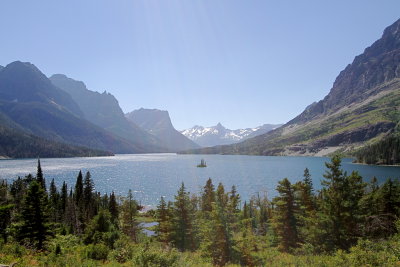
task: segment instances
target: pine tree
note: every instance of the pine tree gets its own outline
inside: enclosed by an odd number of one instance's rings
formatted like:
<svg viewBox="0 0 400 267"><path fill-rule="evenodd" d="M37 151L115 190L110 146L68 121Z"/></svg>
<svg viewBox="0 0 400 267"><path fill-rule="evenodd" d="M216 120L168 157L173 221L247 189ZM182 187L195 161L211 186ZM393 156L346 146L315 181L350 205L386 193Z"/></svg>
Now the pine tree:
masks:
<svg viewBox="0 0 400 267"><path fill-rule="evenodd" d="M4 242L6 243L8 239L8 233L7 229L10 225L11 224L11 220L12 210L14 206L11 201L9 194L7 181L5 180L0 180L0 234L2 237Z"/></svg>
<svg viewBox="0 0 400 267"><path fill-rule="evenodd" d="M68 195L68 189L67 185L64 180L62 187L60 198L60 204L61 212L63 216L65 215L66 205L67 207Z"/></svg>
<svg viewBox="0 0 400 267"><path fill-rule="evenodd" d="M82 173L83 172L79 171L76 181L75 187L74 196L73 196L76 209L77 226L76 224L75 226L76 230L78 233L82 233L85 227L85 216L84 211L83 190L83 178Z"/></svg>
<svg viewBox="0 0 400 267"><path fill-rule="evenodd" d="M203 189L201 206L201 210L204 212L211 212L212 210L212 203L216 202L215 201L215 191L214 186L212 182L211 178L209 178L206 183L206 184Z"/></svg>
<svg viewBox="0 0 400 267"><path fill-rule="evenodd" d="M109 206L109 211L111 215L111 220L112 218L113 223L117 225L118 217L119 213L118 206L114 192L113 191L110 195Z"/></svg>
<svg viewBox="0 0 400 267"><path fill-rule="evenodd" d="M84 204L85 221L87 222L91 220L95 214L95 209L96 209L93 196L94 186L93 180L91 179L91 175L89 171L88 171L85 176L84 182L83 185L83 196L82 196Z"/></svg>
<svg viewBox="0 0 400 267"><path fill-rule="evenodd" d="M228 203L228 196L225 192L225 191L224 187L222 183L219 183L219 184L216 191L217 203L218 201L219 205L223 207L227 207Z"/></svg>
<svg viewBox="0 0 400 267"><path fill-rule="evenodd" d="M201 249L204 256L211 258L214 265L217 266L223 266L231 260L233 243L229 226L226 214L225 207L222 207L218 201L217 203L213 203L212 211L208 220L205 220L202 225L201 234L201 241L202 239Z"/></svg>
<svg viewBox="0 0 400 267"><path fill-rule="evenodd" d="M278 237L279 241L279 247L281 251L289 252L293 249L299 246L298 227L298 221L296 215L298 208L295 204L294 188L291 184L287 178L283 179L284 180L278 182L277 190L280 196L274 198L275 208L275 213L273 219L273 225Z"/></svg>
<svg viewBox="0 0 400 267"><path fill-rule="evenodd" d="M82 204L83 196L83 178L82 173L80 170L79 173L77 177L75 185L74 198L77 205Z"/></svg>
<svg viewBox="0 0 400 267"><path fill-rule="evenodd" d="M228 217L229 222L235 230L237 227L237 225L236 225L239 220L240 211L239 204L240 200L240 196L237 192L236 189L237 188L233 185L230 192L229 193L229 198L227 207Z"/></svg>
<svg viewBox="0 0 400 267"><path fill-rule="evenodd" d="M193 251L196 247L195 237L195 233L193 225L194 215L192 212L191 202L190 201L189 194L186 190L183 182L175 197L175 201L173 204L173 242L178 249L182 251L189 250Z"/></svg>
<svg viewBox="0 0 400 267"><path fill-rule="evenodd" d="M36 179L38 182L42 187L46 192L46 184L41 167L40 159L38 159L37 172Z"/></svg>
<svg viewBox="0 0 400 267"><path fill-rule="evenodd" d="M50 234L49 232L48 215L48 208L47 197L41 185L37 181L33 181L30 185L24 199L23 204L21 215L21 225L19 229L19 234L18 236L20 240L28 239L37 249L42 249L44 242Z"/></svg>
<svg viewBox="0 0 400 267"><path fill-rule="evenodd" d="M156 230L157 234L158 240L164 244L164 246L167 246L172 240L171 233L172 235L171 214L170 209L165 201L163 197L162 196L159 205L157 206L157 210L156 214L158 225ZM170 202L169 207L171 204Z"/></svg>
<svg viewBox="0 0 400 267"><path fill-rule="evenodd" d="M123 200L120 208L121 212L121 218L120 222L121 226L121 230L132 239L132 240L136 242L137 240L137 233L139 229L139 225L137 221L136 222L136 218L138 211L137 203L133 198L132 190L129 190L127 197Z"/></svg>
<svg viewBox="0 0 400 267"><path fill-rule="evenodd" d="M347 250L354 244L357 239L358 231L357 227L359 222L358 214L360 209L360 201L363 195L365 186L362 182L361 178L357 173L353 173L349 176L341 170L341 158L338 156L334 156L329 163L324 163L328 169L324 175L324 179L322 182L323 188L321 191L322 198L321 203L321 214L323 219L321 226L326 235L323 238L327 250L333 250L337 248Z"/></svg>
<svg viewBox="0 0 400 267"><path fill-rule="evenodd" d="M315 199L313 185L310 173L309 172L308 168L307 167L304 171L303 180L299 185L301 185L298 187L300 194L300 198L301 204L305 209L308 212L315 210Z"/></svg>
<svg viewBox="0 0 400 267"><path fill-rule="evenodd" d="M257 266L261 265L253 255L253 254L259 250L258 246L260 242L257 242L257 239L253 231L250 220L242 220L243 225L240 230L239 235L236 235L234 245L235 251L237 251L236 256L241 266Z"/></svg>
<svg viewBox="0 0 400 267"><path fill-rule="evenodd" d="M60 204L60 196L55 185L54 179L51 180L49 191L49 203L50 213L50 217L53 222L59 222Z"/></svg>

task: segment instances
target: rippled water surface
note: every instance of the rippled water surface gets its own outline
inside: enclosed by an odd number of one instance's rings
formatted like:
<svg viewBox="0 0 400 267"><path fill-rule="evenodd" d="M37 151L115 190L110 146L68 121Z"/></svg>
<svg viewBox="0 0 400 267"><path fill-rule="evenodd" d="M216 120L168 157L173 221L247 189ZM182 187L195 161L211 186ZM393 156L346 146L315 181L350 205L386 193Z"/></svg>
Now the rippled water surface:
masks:
<svg viewBox="0 0 400 267"><path fill-rule="evenodd" d="M324 162L328 161L328 158L313 157L277 157L226 155L187 155L165 154L138 154L134 155L117 155L113 157L81 158L66 158L41 159L42 166L47 182L54 178L59 187L64 180L70 185L74 185L79 170L91 172L97 190L104 193L113 191L125 195L130 188L134 191L135 198L145 205L156 205L162 195L171 200L183 181L190 192L198 192L210 176L216 185L221 181L228 190L232 185L236 185L243 199L247 199L258 192L262 194L267 193L271 198L276 194L274 189L278 181L285 177L289 178L291 182L301 180L304 169L309 168L316 188L320 188L320 181L325 170ZM400 167L359 165L351 163L351 159L343 159L343 168L348 172L356 170L368 181L375 175L382 182L387 178L400 178ZM14 179L18 176L23 176L29 173L36 173L37 159L22 159L20 160L0 160L0 178ZM203 157L206 161L208 166L204 168L195 167Z"/></svg>

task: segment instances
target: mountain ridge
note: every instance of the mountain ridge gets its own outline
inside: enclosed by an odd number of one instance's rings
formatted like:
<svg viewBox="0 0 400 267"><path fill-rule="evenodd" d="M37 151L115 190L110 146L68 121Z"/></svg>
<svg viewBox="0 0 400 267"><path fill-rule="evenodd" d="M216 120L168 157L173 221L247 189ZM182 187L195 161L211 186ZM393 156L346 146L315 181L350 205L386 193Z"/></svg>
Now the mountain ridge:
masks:
<svg viewBox="0 0 400 267"><path fill-rule="evenodd" d="M23 63L18 60L9 64L0 71L0 111L3 115L4 121L8 126L23 132L43 138L53 142L63 143L75 146L83 146L98 150L111 151L115 153L136 153L144 151L139 147L135 147L124 139L113 135L109 132L87 121L82 118L83 114L79 107L74 101L70 95L52 84L52 83L36 66L30 63Z"/></svg>
<svg viewBox="0 0 400 267"><path fill-rule="evenodd" d="M144 153L149 152L167 152L167 150L159 140L142 129L135 124L125 118L125 115L120 107L117 99L111 94L105 91L101 93L94 91L88 89L82 81L77 81L62 74L54 74L49 78L53 84L71 95L81 109L85 119L106 130L130 142L136 147L140 148L140 151Z"/></svg>
<svg viewBox="0 0 400 267"><path fill-rule="evenodd" d="M203 147L208 147L218 145L233 144L261 134L265 133L274 129L282 125L283 124L265 124L261 126L250 128L231 130L226 128L219 122L216 126L205 127L196 125L191 128L181 131L182 134L186 136L191 140L197 143Z"/></svg>

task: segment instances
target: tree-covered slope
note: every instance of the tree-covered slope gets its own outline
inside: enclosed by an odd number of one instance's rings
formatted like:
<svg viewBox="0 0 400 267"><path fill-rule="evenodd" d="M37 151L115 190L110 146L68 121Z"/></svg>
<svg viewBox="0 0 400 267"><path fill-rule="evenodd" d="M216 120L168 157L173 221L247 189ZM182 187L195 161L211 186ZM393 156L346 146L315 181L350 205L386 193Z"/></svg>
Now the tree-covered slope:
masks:
<svg viewBox="0 0 400 267"><path fill-rule="evenodd" d="M114 153L91 149L84 147L73 146L58 142L54 142L10 128L5 127L0 125L0 157L7 158L34 158L41 157L39 158L58 157L77 157L100 156L112 156Z"/></svg>

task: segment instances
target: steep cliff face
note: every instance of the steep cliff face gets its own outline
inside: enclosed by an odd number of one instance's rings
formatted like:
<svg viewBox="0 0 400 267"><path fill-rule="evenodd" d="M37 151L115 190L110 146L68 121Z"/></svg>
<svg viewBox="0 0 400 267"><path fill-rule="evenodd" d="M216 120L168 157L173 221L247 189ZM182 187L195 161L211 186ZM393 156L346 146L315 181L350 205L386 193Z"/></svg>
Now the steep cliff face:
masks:
<svg viewBox="0 0 400 267"><path fill-rule="evenodd" d="M288 123L301 123L322 115L326 115L334 112L344 107L364 100L378 93L385 88L380 86L380 90L375 87L400 77L400 19L393 24L385 29L382 37L369 47L365 49L364 53L356 57L337 77L329 94L322 100L311 105L302 113Z"/></svg>
<svg viewBox="0 0 400 267"><path fill-rule="evenodd" d="M281 127L266 134L252 138L240 143L228 146L221 146L188 152L191 153L253 154L260 155L325 155L338 150L345 151L352 151L365 145L376 141L393 132L400 119L400 19L385 29L382 37L369 47L341 72L336 79L328 95L322 100L309 105L302 113Z"/></svg>
<svg viewBox="0 0 400 267"><path fill-rule="evenodd" d="M173 127L168 111L164 111L156 109L144 109L142 108L126 114L126 118L156 137L161 141L164 147L168 148L168 150L172 152L176 152L189 149L198 148L199 146L179 132Z"/></svg>

